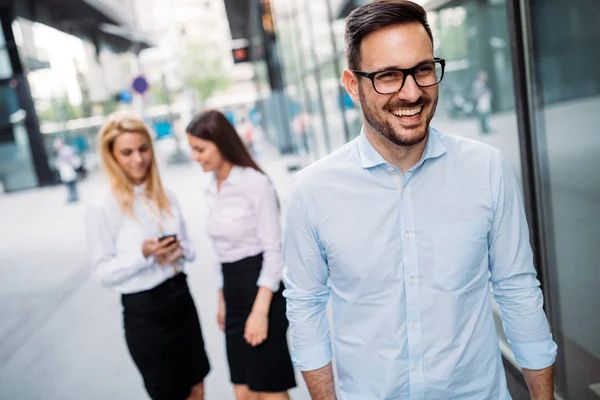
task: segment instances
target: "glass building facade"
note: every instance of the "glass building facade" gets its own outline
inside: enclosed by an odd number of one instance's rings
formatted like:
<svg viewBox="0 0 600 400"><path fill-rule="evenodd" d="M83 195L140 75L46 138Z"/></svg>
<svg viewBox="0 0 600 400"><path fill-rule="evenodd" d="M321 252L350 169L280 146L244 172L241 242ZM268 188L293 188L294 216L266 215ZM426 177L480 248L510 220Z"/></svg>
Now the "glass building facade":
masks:
<svg viewBox="0 0 600 400"><path fill-rule="evenodd" d="M39 183L39 176L42 181L47 178L47 168L40 164L46 161L40 141L30 143L33 124L33 131L37 128L35 115L26 111L32 105L28 85L23 73L22 65L19 58L17 46L14 39L12 27L12 18L5 9L0 9L0 170L0 183L3 190L10 191L36 187ZM36 166L34 155L40 155L41 149L40 163Z"/></svg>
<svg viewBox="0 0 600 400"><path fill-rule="evenodd" d="M0 2L0 193L4 191L8 192L55 184L59 179L51 164L52 152L50 140L52 135L42 134L34 100L32 96L28 75L35 69L49 68L50 64L44 60L38 59L32 29L25 35L21 22L25 22L30 28L32 23L36 22L67 31L71 34L83 38L93 44L99 54L101 48L117 53L127 52L133 48L140 50L150 46L142 36L132 29L123 19L118 6L80 0L51 3L41 0L32 0L27 2L17 1ZM101 31L104 26L120 26L126 30L126 34ZM85 24L75 24L71 22L86 20ZM72 134L61 131L65 137Z"/></svg>
<svg viewBox="0 0 600 400"><path fill-rule="evenodd" d="M556 398L576 400L600 400L600 267L596 251L600 230L600 155L600 75L598 71L600 55L595 46L600 40L600 9L596 0L421 0L428 12L435 43L435 55L447 59L446 76L441 84L438 109L432 125L443 131L472 138L499 148L508 159L522 185L537 268L545 296L545 306L559 351L556 367ZM323 156L359 135L362 122L358 105L352 103L339 81L346 64L344 53L344 17L366 0L260 0L270 4L276 31L278 55L288 104L287 115L295 151L305 155L306 164ZM487 122L490 131L483 129L477 94L478 81L483 80L491 94ZM500 345L508 372L523 383L497 317ZM525 388L512 388L514 398L527 398ZM259 80L267 81L263 62Z"/></svg>

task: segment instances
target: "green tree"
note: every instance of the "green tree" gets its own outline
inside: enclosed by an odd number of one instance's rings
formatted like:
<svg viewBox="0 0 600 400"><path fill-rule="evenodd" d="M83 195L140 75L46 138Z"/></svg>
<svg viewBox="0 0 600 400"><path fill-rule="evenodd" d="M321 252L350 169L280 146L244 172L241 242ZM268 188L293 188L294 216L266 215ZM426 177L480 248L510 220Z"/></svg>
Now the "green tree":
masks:
<svg viewBox="0 0 600 400"><path fill-rule="evenodd" d="M167 104L167 97L166 97L162 82L159 80L150 83L150 92L153 105L163 105Z"/></svg>
<svg viewBox="0 0 600 400"><path fill-rule="evenodd" d="M104 116L114 112L118 109L119 103L119 101L111 97L101 102L100 104L102 104Z"/></svg>
<svg viewBox="0 0 600 400"><path fill-rule="evenodd" d="M38 117L43 121L63 122L75 119L82 118L84 115L82 107L72 105L69 100L67 95L61 96L63 97L53 99L49 107L39 110Z"/></svg>
<svg viewBox="0 0 600 400"><path fill-rule="evenodd" d="M215 50L221 48L217 45L211 46L204 44L189 41L183 64L183 80L186 86L192 89L201 101L204 102L218 91L228 88L232 81L225 71L223 59Z"/></svg>

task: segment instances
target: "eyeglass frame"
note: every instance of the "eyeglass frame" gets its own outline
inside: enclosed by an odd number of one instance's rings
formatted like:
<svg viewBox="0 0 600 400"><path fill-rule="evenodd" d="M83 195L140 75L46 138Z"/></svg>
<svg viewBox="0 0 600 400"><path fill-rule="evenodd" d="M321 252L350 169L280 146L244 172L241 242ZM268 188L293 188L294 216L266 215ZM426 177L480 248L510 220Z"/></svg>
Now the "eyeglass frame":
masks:
<svg viewBox="0 0 600 400"><path fill-rule="evenodd" d="M416 85L420 87L432 87L438 85L442 81L445 71L445 67L446 63L445 59L434 57L434 59L430 61L426 61L422 62L411 68L404 69L396 68L387 68L371 72L367 72L358 70L350 70L355 74L361 77L368 78L371 82L374 90L379 94L385 95L388 94L392 94L400 92L404 86L408 76L412 76L413 80L414 80ZM388 93L381 93L376 89L374 79L377 74L384 72L389 72L391 71L397 71L402 72L403 76L403 80L400 88L396 91ZM440 78L437 83L430 85L420 85L415 77L415 73L416 69L428 63L439 63L442 68L442 73Z"/></svg>

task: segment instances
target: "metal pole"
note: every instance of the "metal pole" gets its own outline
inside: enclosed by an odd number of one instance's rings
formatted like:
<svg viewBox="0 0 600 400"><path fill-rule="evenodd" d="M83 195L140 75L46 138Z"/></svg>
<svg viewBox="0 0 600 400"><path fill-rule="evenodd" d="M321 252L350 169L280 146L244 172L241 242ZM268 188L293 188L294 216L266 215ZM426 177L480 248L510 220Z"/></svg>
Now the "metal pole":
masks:
<svg viewBox="0 0 600 400"><path fill-rule="evenodd" d="M317 92L319 105L321 109L321 117L326 149L327 154L331 152L331 143L328 129L327 118L325 111L325 106L322 93L321 78L319 67L318 59L314 45L315 38L314 36L313 27L310 15L306 15L311 55L313 59L314 67L314 74L317 88Z"/></svg>

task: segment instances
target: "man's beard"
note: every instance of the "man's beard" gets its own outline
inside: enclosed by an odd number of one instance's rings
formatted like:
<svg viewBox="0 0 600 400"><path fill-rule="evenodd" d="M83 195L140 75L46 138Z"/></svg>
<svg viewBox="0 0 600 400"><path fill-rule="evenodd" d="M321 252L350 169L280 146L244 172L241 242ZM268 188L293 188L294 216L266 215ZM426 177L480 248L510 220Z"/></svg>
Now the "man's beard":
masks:
<svg viewBox="0 0 600 400"><path fill-rule="evenodd" d="M389 121L379 116L372 108L368 106L366 99L363 92L359 86L359 95L362 111L366 121L370 126L391 142L399 146L406 147L414 146L427 138L430 123L433 117L437 104L437 98L433 101L420 97L415 103L409 103L399 100L386 104L383 111L388 112L392 109L405 108L411 108L423 106L423 110L420 112L424 112L427 105L432 104L429 113L426 117L425 125L422 131L415 135L408 137L404 136L397 132ZM414 127L410 125L409 129Z"/></svg>

